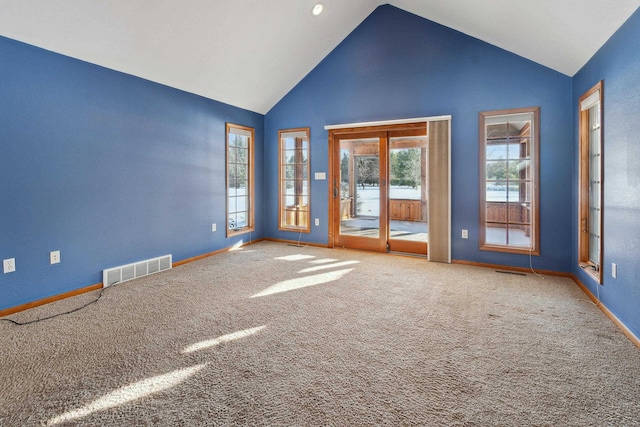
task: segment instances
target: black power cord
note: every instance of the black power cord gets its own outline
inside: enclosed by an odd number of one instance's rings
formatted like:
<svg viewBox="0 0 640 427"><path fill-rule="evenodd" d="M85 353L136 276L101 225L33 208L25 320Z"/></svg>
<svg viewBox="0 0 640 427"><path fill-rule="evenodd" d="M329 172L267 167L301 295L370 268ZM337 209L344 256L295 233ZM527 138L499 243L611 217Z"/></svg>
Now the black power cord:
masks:
<svg viewBox="0 0 640 427"><path fill-rule="evenodd" d="M41 318L40 318L25 322L19 322L15 320L8 318L0 318L0 321L3 321L11 323L15 325L22 326L31 324L46 320L52 319L57 317L74 313L79 311L97 302L101 299L104 292L106 288L104 286L100 292L97 298L77 308L64 312Z"/></svg>

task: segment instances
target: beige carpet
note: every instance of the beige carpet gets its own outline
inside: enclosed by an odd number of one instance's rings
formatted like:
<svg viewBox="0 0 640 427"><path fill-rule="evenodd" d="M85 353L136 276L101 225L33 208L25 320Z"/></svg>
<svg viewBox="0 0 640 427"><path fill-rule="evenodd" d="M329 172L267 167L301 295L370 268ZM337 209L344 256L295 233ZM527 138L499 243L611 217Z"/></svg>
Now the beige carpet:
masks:
<svg viewBox="0 0 640 427"><path fill-rule="evenodd" d="M640 426L640 352L569 279L502 274L489 269L430 263L421 259L352 251L302 247L264 242L106 289L98 302L72 314L24 326L0 322L0 425L175 426L356 426L375 425L398 426ZM97 297L98 291L10 316L22 322L71 309Z"/></svg>

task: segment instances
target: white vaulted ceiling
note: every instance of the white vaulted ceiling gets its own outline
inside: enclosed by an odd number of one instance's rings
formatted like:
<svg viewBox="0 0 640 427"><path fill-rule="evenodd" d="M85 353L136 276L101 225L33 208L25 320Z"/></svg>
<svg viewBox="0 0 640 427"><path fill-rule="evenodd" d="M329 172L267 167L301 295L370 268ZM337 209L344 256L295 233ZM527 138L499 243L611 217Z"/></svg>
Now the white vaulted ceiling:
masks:
<svg viewBox="0 0 640 427"><path fill-rule="evenodd" d="M260 113L266 113L379 5L387 3L500 47L570 76L574 75L640 5L640 0L483 0L398 0L387 2L376 0L320 0L324 5L324 13L316 18L310 12L316 0L0 0L0 35Z"/></svg>

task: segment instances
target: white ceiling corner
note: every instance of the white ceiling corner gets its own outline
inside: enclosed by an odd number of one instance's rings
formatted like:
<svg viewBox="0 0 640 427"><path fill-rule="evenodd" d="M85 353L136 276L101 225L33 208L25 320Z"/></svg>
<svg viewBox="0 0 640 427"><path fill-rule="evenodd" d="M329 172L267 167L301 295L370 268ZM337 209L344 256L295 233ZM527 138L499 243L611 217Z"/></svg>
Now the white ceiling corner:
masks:
<svg viewBox="0 0 640 427"><path fill-rule="evenodd" d="M640 0L617 0L613 2L598 0L490 0L483 1L469 0L434 0L430 1L408 0L393 0L391 4L519 55L569 76L575 75L580 69L630 16L640 5Z"/></svg>
<svg viewBox="0 0 640 427"><path fill-rule="evenodd" d="M312 16L311 9L317 0L164 0L56 0L0 0L0 35L260 113L266 113L379 5L387 3L467 34L532 60L570 76L574 75L602 45L640 5L640 0L616 0L615 6L601 0L414 0L396 0L388 2L377 0L322 0L325 12L318 17Z"/></svg>

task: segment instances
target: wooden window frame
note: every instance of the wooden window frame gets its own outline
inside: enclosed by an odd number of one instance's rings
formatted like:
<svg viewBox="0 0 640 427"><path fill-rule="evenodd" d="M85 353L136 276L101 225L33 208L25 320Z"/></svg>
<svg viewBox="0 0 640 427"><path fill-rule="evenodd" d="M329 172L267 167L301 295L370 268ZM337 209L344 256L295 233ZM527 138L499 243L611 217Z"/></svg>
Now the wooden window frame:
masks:
<svg viewBox="0 0 640 427"><path fill-rule="evenodd" d="M578 222L579 226L578 235L578 262L580 267L599 284L603 284L603 226L604 174L604 82L600 81L579 98L578 104L579 120L579 213ZM596 97L597 101L591 105L599 104L599 166L600 174L599 203L597 207L599 211L599 259L597 265L591 260L590 251L590 235L592 231L589 216L591 206L590 189L590 174L591 146L590 142L591 126L589 109L583 109L583 102L589 102L589 97Z"/></svg>
<svg viewBox="0 0 640 427"><path fill-rule="evenodd" d="M309 233L311 229L311 197L310 144L310 128L302 128L286 129L278 131L278 157L279 161L278 172L278 198L279 202L278 215L278 230ZM306 141L306 150L300 147L300 154L306 156L306 160L301 163L293 163L296 164L294 181L301 186L300 191L296 190L295 199L307 197L306 204L296 203L293 210L286 203L286 196L285 186L287 181L290 180L286 175L286 167L291 164L286 160L285 140L286 134L299 134L304 133L304 138L299 138L301 143ZM297 175L303 173L304 167L306 167L307 175L305 180ZM305 181L307 186L307 192L305 195L302 189Z"/></svg>
<svg viewBox="0 0 640 427"><path fill-rule="evenodd" d="M530 107L522 108L488 111L479 113L479 193L480 207L479 240L479 249L489 251L540 256L540 223L539 200L540 172L540 107ZM530 225L529 233L530 239L530 246L513 246L505 244L486 243L487 209L486 190L486 167L487 163L486 156L486 128L485 123L489 117L500 116L516 115L519 114L532 114L532 125L530 141L533 145L529 152L531 180L530 178L531 194L529 219ZM509 227L511 223L508 218L505 227Z"/></svg>
<svg viewBox="0 0 640 427"><path fill-rule="evenodd" d="M226 160L225 164L226 176L225 185L226 183L226 213L227 217L226 224L226 236L230 237L243 234L254 231L255 217L254 213L255 209L255 177L254 148L255 132L254 128L246 126L230 123L226 123L226 148L225 152ZM250 133L248 145L247 166L247 183L248 187L247 192L248 197L247 220L247 224L240 228L234 228L230 226L231 207L229 202L230 198L229 190L230 180L230 170L229 166L230 158L229 153L230 141L230 136L236 129L240 135Z"/></svg>

